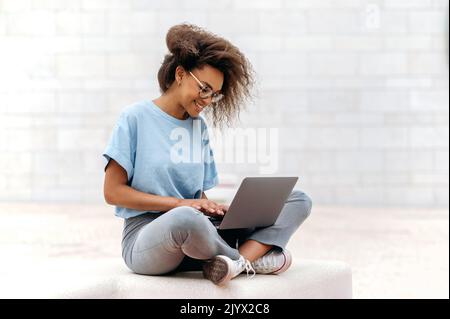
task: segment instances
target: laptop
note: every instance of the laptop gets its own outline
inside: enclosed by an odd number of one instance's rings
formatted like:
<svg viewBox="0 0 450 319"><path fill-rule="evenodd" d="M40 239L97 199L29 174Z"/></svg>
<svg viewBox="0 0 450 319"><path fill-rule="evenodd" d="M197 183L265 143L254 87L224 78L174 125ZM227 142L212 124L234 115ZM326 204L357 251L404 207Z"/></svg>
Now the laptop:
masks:
<svg viewBox="0 0 450 319"><path fill-rule="evenodd" d="M210 219L217 229L230 229L267 227L273 225L277 219L288 197L292 191L299 177L246 177L243 180L227 211L223 217L210 217Z"/></svg>

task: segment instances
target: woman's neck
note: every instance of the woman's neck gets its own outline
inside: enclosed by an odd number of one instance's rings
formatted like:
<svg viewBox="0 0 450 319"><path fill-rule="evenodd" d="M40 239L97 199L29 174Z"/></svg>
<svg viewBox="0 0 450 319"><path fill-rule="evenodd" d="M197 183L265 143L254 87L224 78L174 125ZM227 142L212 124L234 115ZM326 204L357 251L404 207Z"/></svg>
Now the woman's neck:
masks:
<svg viewBox="0 0 450 319"><path fill-rule="evenodd" d="M178 119L183 120L187 119L189 115L188 115L186 111L182 105L176 102L176 101L173 97L168 94L165 93L158 98L152 101L159 107L159 108L168 114Z"/></svg>

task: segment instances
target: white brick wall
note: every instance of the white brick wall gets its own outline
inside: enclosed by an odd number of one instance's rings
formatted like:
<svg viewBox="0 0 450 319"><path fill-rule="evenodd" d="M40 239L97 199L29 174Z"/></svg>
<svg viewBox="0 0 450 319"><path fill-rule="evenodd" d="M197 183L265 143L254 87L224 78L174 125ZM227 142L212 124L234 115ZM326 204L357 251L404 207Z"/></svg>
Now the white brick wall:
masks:
<svg viewBox="0 0 450 319"><path fill-rule="evenodd" d="M185 21L198 24L226 37L241 48L254 64L259 83L257 98L242 115L239 127L279 127L278 175L294 174L300 177L297 187L309 193L315 203L332 204L431 206L448 206L449 147L448 32L448 0L315 0L280 0L276 1L206 0L0 0L0 200L102 201L103 163L100 157L120 110L131 102L158 96L156 73L166 51L164 37L170 25ZM256 165L220 163L219 169L222 176L232 176L239 181L243 176L260 174Z"/></svg>

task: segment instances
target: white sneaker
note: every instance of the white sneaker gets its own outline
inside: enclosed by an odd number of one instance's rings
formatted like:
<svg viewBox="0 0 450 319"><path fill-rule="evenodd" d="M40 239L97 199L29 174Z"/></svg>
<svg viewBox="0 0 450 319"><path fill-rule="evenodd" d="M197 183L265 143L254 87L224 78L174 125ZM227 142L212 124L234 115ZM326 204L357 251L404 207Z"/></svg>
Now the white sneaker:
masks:
<svg viewBox="0 0 450 319"><path fill-rule="evenodd" d="M219 255L206 262L203 266L203 274L204 278L211 280L214 284L219 285L225 284L233 278L237 276L245 270L246 270L248 276L250 271L252 274L251 278L256 274L252 267L250 262L242 256L237 260L233 260L225 255Z"/></svg>
<svg viewBox="0 0 450 319"><path fill-rule="evenodd" d="M292 257L290 252L286 250L275 250L273 249L265 255L252 262L251 264L256 273L263 274L279 274L287 270L290 266L292 262Z"/></svg>

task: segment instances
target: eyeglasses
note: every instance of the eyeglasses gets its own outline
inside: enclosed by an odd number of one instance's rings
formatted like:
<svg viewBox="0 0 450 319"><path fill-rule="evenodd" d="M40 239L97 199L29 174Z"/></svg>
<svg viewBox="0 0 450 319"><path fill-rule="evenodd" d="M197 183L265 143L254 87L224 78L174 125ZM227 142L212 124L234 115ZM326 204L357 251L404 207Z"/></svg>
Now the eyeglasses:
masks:
<svg viewBox="0 0 450 319"><path fill-rule="evenodd" d="M207 85L203 84L199 79L197 79L192 72L189 72L191 76L195 79L200 87L199 95L201 99L206 99L210 97L212 97L212 103L216 103L218 102L224 97L223 94L219 93L213 91L212 88Z"/></svg>

